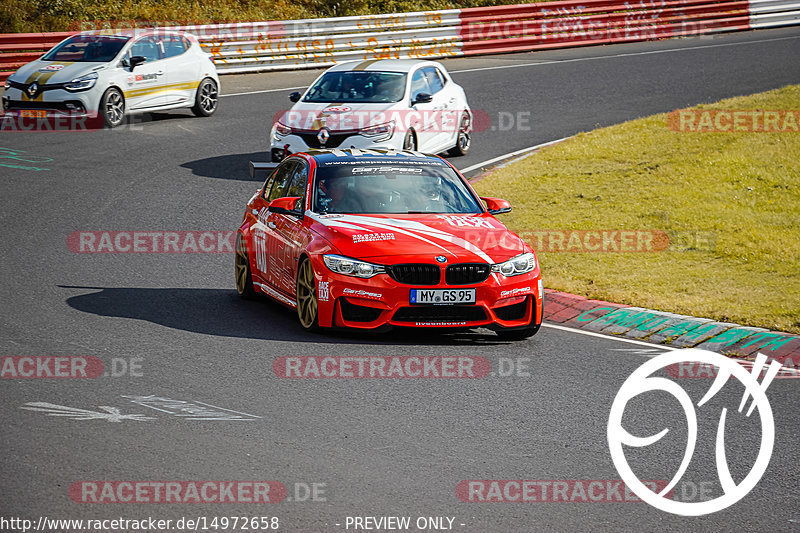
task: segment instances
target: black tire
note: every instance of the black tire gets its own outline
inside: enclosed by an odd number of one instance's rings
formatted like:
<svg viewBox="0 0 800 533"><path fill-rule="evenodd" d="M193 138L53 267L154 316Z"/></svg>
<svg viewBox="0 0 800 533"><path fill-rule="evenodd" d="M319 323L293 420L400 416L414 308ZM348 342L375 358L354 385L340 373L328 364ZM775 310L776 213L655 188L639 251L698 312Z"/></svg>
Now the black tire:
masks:
<svg viewBox="0 0 800 533"><path fill-rule="evenodd" d="M217 108L218 104L218 88L216 82L210 78L204 78L201 82L198 87L195 98L195 104L191 109L194 114L199 117L207 117L213 115Z"/></svg>
<svg viewBox="0 0 800 533"><path fill-rule="evenodd" d="M113 128L119 126L124 121L125 113L125 102L123 94L116 87L111 87L102 95L100 103L100 113L103 118L105 125L109 128Z"/></svg>
<svg viewBox="0 0 800 533"><path fill-rule="evenodd" d="M465 113L462 117L456 142L456 145L452 148L448 150L448 155L453 156L463 156L468 153L471 145L471 137L469 131L468 132L470 119L469 115Z"/></svg>
<svg viewBox="0 0 800 533"><path fill-rule="evenodd" d="M417 151L417 141L416 136L413 130L409 130L406 135L404 139L403 146L403 151Z"/></svg>
<svg viewBox="0 0 800 533"><path fill-rule="evenodd" d="M250 300L255 298L257 294L254 289L250 264L249 255L244 237L241 233L237 235L236 243L235 264L235 271L237 292L242 299Z"/></svg>
<svg viewBox="0 0 800 533"><path fill-rule="evenodd" d="M296 284L296 291L297 309L298 317L301 327L307 331L311 332L319 330L318 315L318 304L315 278L313 268L310 261L307 257L303 257L298 266L298 272Z"/></svg>

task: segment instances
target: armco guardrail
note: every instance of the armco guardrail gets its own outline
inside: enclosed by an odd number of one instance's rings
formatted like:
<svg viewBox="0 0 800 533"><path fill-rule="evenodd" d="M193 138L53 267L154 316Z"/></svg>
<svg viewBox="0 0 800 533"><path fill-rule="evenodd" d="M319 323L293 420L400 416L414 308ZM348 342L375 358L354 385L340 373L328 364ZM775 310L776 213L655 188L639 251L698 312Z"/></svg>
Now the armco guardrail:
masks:
<svg viewBox="0 0 800 533"><path fill-rule="evenodd" d="M669 0L630 2L615 0L568 0L562 1L490 7L334 18L172 27L194 33L212 56L221 74L329 66L341 61L352 60L453 57L635 41L800 24L800 0ZM20 66L33 59L71 33L0 34L0 81Z"/></svg>

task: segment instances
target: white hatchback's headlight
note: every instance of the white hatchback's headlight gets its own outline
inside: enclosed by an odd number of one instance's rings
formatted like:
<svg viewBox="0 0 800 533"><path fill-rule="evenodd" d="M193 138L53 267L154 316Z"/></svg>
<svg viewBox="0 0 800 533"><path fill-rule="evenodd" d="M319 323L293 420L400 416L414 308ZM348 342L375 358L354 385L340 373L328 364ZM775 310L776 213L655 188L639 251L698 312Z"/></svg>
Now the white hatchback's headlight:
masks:
<svg viewBox="0 0 800 533"><path fill-rule="evenodd" d="M366 262L338 255L324 255L323 258L325 264L332 272L345 275L363 278L370 278L378 274L385 273L384 267Z"/></svg>
<svg viewBox="0 0 800 533"><path fill-rule="evenodd" d="M492 265L492 272L500 273L507 277L509 277L524 274L533 271L536 267L536 259L534 253L525 253L504 262Z"/></svg>
<svg viewBox="0 0 800 533"><path fill-rule="evenodd" d="M64 84L64 88L69 91L79 91L91 89L95 84L98 78L98 74L94 72L87 75L76 78Z"/></svg>
<svg viewBox="0 0 800 533"><path fill-rule="evenodd" d="M366 127L359 130L359 134L366 137L372 138L374 141L388 139L393 135L395 125L394 121L390 121L390 122Z"/></svg>
<svg viewBox="0 0 800 533"><path fill-rule="evenodd" d="M290 135L292 133L292 129L284 124L280 122L276 122L274 126L274 132L282 136Z"/></svg>

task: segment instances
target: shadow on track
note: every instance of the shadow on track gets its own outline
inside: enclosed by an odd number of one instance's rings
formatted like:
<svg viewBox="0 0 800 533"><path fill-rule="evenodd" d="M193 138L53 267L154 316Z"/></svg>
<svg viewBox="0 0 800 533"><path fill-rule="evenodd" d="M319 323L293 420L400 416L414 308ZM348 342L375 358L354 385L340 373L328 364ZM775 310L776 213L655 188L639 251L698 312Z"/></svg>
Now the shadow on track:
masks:
<svg viewBox="0 0 800 533"><path fill-rule="evenodd" d="M493 333L483 330L454 333L441 333L430 330L414 330L412 335L408 330L394 330L387 333L375 334L356 332L341 332L307 333L299 326L295 312L263 298L253 301L242 301L234 290L195 288L118 288L58 285L59 288L91 290L95 292L69 297L65 302L76 310L102 316L143 320L170 328L209 335L255 339L321 343L427 345L498 345L507 343L498 339Z"/></svg>
<svg viewBox="0 0 800 533"><path fill-rule="evenodd" d="M244 154L230 154L205 158L181 164L181 167L190 169L194 175L213 178L255 182L260 180L255 180L249 176L249 161L266 162L272 161L269 152L255 152Z"/></svg>

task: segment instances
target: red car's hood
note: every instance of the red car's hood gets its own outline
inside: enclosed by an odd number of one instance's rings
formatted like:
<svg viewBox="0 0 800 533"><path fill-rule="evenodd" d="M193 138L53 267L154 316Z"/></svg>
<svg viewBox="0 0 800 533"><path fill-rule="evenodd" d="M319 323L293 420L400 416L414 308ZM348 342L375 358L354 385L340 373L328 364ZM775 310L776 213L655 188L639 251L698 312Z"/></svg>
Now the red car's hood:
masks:
<svg viewBox="0 0 800 533"><path fill-rule="evenodd" d="M524 252L522 240L489 214L453 215L344 215L334 214L324 215L306 212L312 222L311 229L325 238L344 255L355 258L367 259L378 264L393 264L411 262L434 262L435 257L444 255L449 263L464 262L498 263Z"/></svg>

